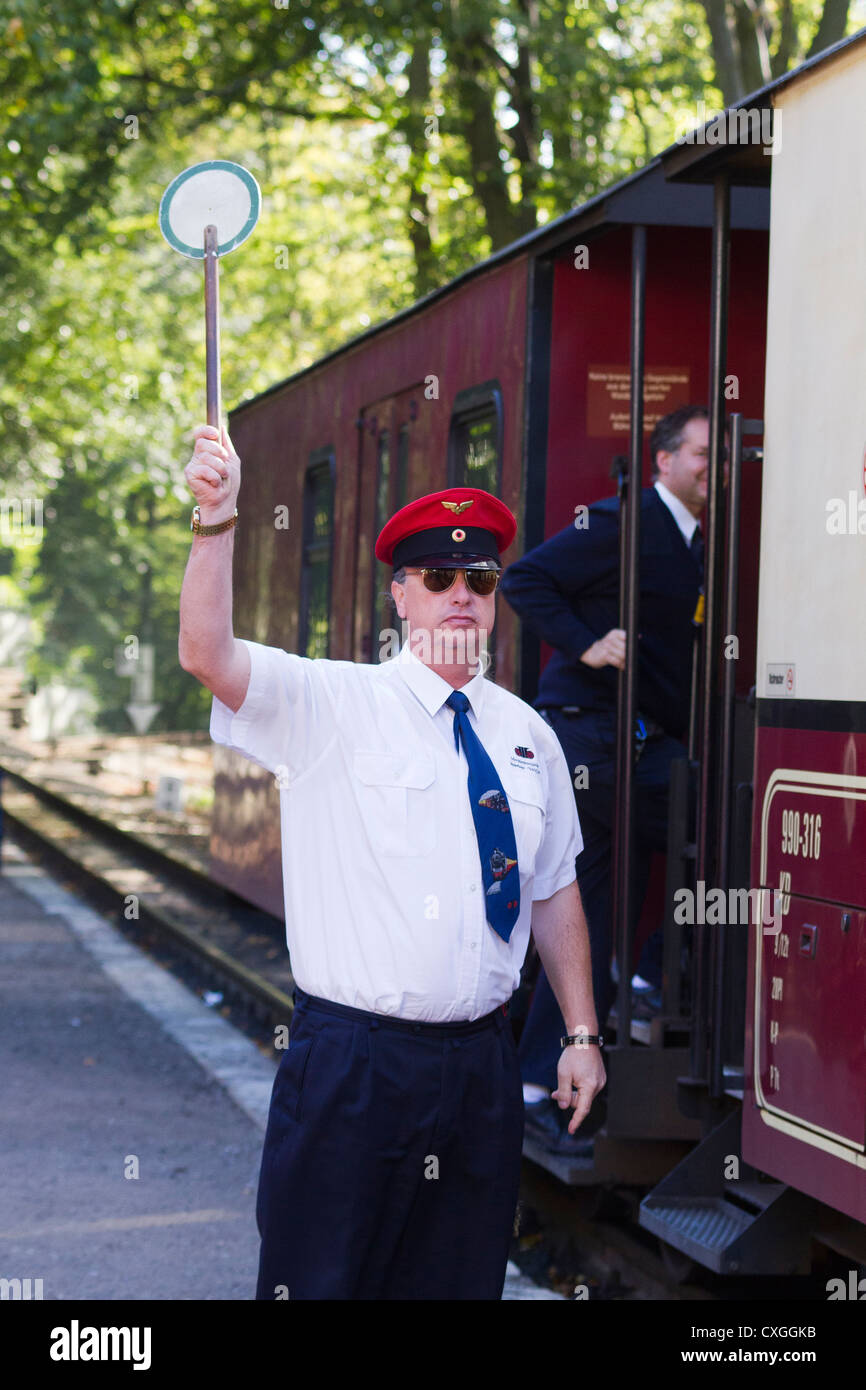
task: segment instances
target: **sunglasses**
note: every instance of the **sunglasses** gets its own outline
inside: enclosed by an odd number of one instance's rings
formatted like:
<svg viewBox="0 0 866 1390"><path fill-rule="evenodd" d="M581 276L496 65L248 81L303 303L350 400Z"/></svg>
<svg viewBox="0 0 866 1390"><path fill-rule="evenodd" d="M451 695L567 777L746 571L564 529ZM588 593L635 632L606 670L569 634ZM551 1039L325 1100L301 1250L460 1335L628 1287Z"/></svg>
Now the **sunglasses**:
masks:
<svg viewBox="0 0 866 1390"><path fill-rule="evenodd" d="M464 574L469 590L480 596L490 596L498 586L501 570L480 570L436 567L406 572L420 574L426 588L433 593L443 593L450 589L454 583L458 574Z"/></svg>

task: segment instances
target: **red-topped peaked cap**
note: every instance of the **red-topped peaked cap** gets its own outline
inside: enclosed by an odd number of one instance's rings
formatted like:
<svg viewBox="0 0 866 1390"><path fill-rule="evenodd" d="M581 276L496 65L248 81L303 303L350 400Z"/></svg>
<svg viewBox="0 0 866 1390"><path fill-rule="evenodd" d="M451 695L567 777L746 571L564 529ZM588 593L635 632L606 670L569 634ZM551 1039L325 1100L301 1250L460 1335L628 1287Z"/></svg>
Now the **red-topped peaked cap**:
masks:
<svg viewBox="0 0 866 1390"><path fill-rule="evenodd" d="M510 509L490 493L477 488L455 487L421 497L403 507L385 524L376 541L375 554L380 561L392 564L395 570L405 565L431 565L488 568L500 565L500 553L510 546L516 534L517 521Z"/></svg>

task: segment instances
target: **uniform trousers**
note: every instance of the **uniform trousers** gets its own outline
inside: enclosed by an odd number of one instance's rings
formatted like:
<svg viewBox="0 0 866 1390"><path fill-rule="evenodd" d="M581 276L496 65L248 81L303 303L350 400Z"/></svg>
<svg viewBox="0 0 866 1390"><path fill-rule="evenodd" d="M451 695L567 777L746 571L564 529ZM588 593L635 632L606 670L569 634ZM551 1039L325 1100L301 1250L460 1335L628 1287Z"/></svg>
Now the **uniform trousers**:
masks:
<svg viewBox="0 0 866 1390"><path fill-rule="evenodd" d="M261 1165L256 1213L261 1242L257 1299L501 1299L518 1194L523 1127L522 1089L516 1045L504 1007L468 1023L422 1024L365 1012L297 991L288 1045L275 1079Z"/></svg>
<svg viewBox="0 0 866 1390"><path fill-rule="evenodd" d="M584 846L576 861L576 872L590 937L593 991L599 1026L602 1030L616 993L611 974L611 861L615 801L616 713L614 709L568 714L557 708L544 713L560 740L574 779L576 768L587 770L575 792ZM653 851L667 849L668 799L671 761L687 756L685 745L667 734L648 739L635 767L635 832L633 844L635 917L639 917L645 895ZM523 1081L555 1089L557 1063L561 1055L562 1015L543 968L539 975L520 1041L519 1054ZM569 1026L579 1025L581 1020L569 1020Z"/></svg>

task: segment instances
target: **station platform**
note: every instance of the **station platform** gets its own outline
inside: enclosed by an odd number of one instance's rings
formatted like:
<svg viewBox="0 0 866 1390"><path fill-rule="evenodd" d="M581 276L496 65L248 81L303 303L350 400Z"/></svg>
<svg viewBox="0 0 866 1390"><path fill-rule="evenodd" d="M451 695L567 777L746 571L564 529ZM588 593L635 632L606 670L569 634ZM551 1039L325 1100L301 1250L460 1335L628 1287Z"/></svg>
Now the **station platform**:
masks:
<svg viewBox="0 0 866 1390"><path fill-rule="evenodd" d="M0 1287L3 1297L15 1297L13 1280L30 1281L31 1296L51 1300L252 1300L259 1258L255 1203L260 1156L276 1062L26 856L6 837L0 874L0 1052L2 1056L0 1151ZM503 1298L513 1300L557 1299L560 1295L535 1285L510 1264Z"/></svg>
<svg viewBox="0 0 866 1390"><path fill-rule="evenodd" d="M32 864L6 840L0 877L0 1049L3 1055L0 1142L4 1180L0 1188L0 1277L39 1280L44 1299L248 1299L254 1295L258 1256L255 1197L263 1131L275 1066L257 1047L125 939L112 926Z"/></svg>
<svg viewBox="0 0 866 1390"><path fill-rule="evenodd" d="M213 798L213 747L207 734L76 736L41 743L32 741L26 728L15 731L3 728L0 710L0 767L129 833L144 839L209 873L210 865L211 814Z"/></svg>

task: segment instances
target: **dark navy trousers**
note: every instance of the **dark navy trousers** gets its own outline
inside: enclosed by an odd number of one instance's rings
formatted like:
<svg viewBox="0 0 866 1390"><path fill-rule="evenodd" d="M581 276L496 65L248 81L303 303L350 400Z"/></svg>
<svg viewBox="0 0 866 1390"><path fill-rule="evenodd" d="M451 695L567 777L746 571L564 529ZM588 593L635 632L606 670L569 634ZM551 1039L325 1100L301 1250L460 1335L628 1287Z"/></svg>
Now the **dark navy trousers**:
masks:
<svg viewBox="0 0 866 1390"><path fill-rule="evenodd" d="M615 802L616 710L588 711L575 715L551 708L545 716L559 738L574 779L576 768L586 767L586 786L574 790L585 848L576 859L576 872L589 932L594 996L599 1025L602 1029L616 994L611 974L611 857ZM638 918L646 891L653 850L666 850L670 762L687 755L683 743L663 734L647 741L635 768L635 910ZM561 1011L542 967L519 1043L522 1081L555 1089L563 1022ZM646 952L637 968L654 979Z"/></svg>
<svg viewBox="0 0 866 1390"><path fill-rule="evenodd" d="M259 1178L257 1220L261 1241L257 1299L500 1299L502 1292L518 1194L523 1126L522 1084L510 1022L501 1008L474 1023L413 1024L314 998L298 989L287 1049L275 1079Z"/></svg>

